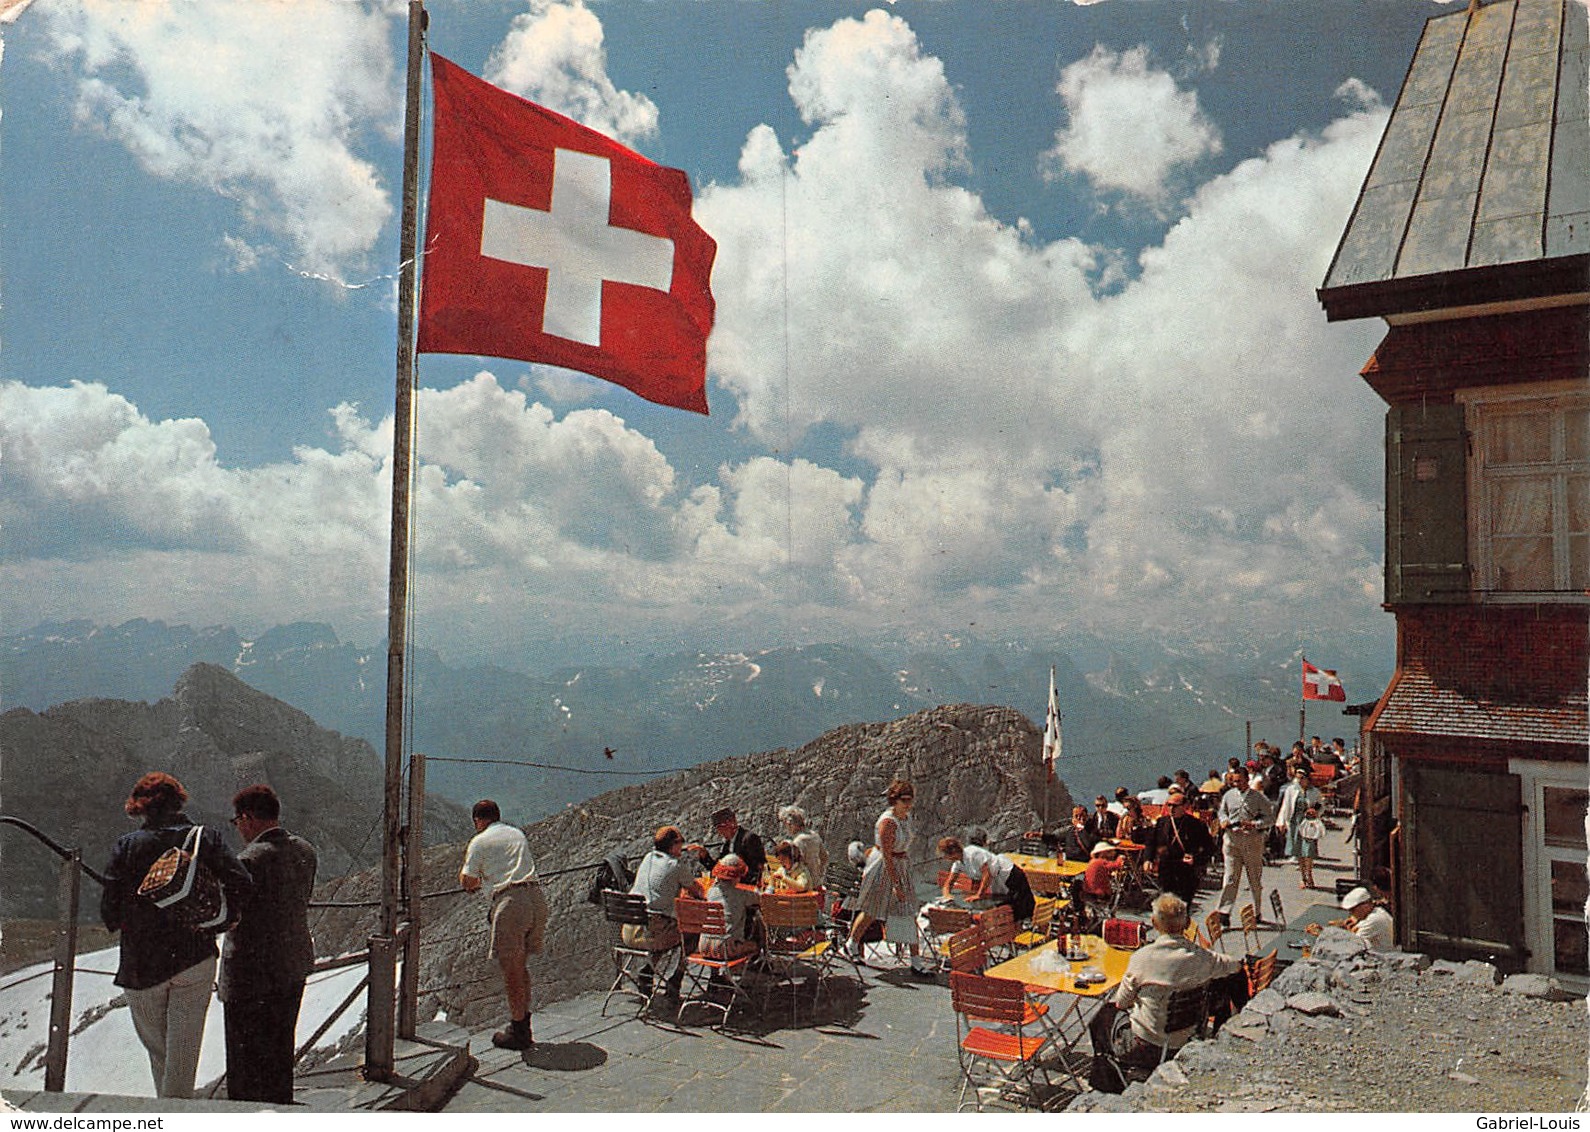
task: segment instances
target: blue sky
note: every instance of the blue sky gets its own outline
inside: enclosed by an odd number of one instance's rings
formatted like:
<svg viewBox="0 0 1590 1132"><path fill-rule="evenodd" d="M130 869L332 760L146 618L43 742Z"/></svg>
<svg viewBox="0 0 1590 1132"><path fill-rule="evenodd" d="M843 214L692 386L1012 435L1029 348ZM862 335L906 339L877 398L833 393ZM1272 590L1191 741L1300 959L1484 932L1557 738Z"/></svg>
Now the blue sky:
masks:
<svg viewBox="0 0 1590 1132"><path fill-rule="evenodd" d="M582 376L496 359L421 358L414 638L454 659L565 661L643 650L976 632L1044 639L1079 629L1168 640L1259 639L1305 646L1316 661L1377 650L1389 667L1391 619L1380 610L1382 407L1356 376L1384 328L1377 322L1328 326L1314 298L1423 25L1453 5L1417 0L841 3L704 0L677 3L432 0L430 46L473 72L597 127L692 177L698 221L719 241L707 419L663 409ZM395 2L195 0L182 4L40 0L3 29L0 86L0 582L7 632L44 620L153 618L255 631L286 620L328 620L348 641L383 637L404 6Z"/></svg>

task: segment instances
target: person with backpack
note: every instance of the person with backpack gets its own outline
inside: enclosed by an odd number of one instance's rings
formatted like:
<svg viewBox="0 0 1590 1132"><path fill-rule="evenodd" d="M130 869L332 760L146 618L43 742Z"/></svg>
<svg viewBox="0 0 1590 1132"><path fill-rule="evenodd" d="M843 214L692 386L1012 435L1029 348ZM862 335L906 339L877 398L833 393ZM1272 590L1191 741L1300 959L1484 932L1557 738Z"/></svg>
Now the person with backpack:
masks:
<svg viewBox="0 0 1590 1132"><path fill-rule="evenodd" d="M190 1098L193 1094L204 1026L218 962L217 935L228 928L253 884L250 875L216 830L195 826L182 809L189 795L175 776L153 771L139 778L123 808L128 816L142 820L141 828L119 837L106 868L100 915L106 928L122 935L115 984L124 989L135 1030L148 1055L156 1094L160 1098ZM175 887L180 898L184 884L196 900L200 893L218 894L225 904L212 915L224 917L217 923L196 922L181 906L187 899L160 896Z"/></svg>

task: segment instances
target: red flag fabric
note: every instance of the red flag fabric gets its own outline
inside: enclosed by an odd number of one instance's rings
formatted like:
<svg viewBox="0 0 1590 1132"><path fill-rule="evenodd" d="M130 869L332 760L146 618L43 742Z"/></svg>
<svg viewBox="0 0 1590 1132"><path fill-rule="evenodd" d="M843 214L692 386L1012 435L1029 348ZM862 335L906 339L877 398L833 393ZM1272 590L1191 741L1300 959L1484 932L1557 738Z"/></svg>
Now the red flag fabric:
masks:
<svg viewBox="0 0 1590 1132"><path fill-rule="evenodd" d="M1334 670L1318 669L1303 658L1302 663L1302 699L1308 700L1346 701L1344 686Z"/></svg>
<svg viewBox="0 0 1590 1132"><path fill-rule="evenodd" d="M716 311L709 282L717 244L691 217L691 190L685 173L661 166L587 127L485 82L433 53L433 152L417 344L419 352L475 354L552 364L588 373L624 386L650 401L706 414L705 349Z"/></svg>

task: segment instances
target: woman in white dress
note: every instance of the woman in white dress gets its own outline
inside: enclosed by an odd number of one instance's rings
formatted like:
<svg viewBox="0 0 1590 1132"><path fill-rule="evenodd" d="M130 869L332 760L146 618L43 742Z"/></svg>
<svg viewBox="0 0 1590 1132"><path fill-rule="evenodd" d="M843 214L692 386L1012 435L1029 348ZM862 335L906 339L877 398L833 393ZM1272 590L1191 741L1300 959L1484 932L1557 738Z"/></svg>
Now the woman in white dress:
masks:
<svg viewBox="0 0 1590 1132"><path fill-rule="evenodd" d="M914 802L914 789L908 781L896 779L885 794L889 805L880 815L875 825L875 842L877 851L869 855L862 877L848 940L849 949L858 956L864 951L860 940L872 921L902 917L913 923L917 912L909 859L911 837L909 814ZM918 946L914 938L909 944L913 958L918 954Z"/></svg>

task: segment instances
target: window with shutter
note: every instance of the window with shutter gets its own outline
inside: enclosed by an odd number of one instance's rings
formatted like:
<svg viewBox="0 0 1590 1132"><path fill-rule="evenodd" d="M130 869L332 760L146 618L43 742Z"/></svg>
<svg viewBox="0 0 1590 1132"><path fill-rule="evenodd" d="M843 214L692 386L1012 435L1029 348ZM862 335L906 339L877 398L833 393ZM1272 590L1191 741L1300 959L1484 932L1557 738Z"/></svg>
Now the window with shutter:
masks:
<svg viewBox="0 0 1590 1132"><path fill-rule="evenodd" d="M1387 415L1386 599L1389 604L1469 601L1471 594L1471 573L1468 559L1466 434L1464 406L1449 403L1392 406Z"/></svg>

